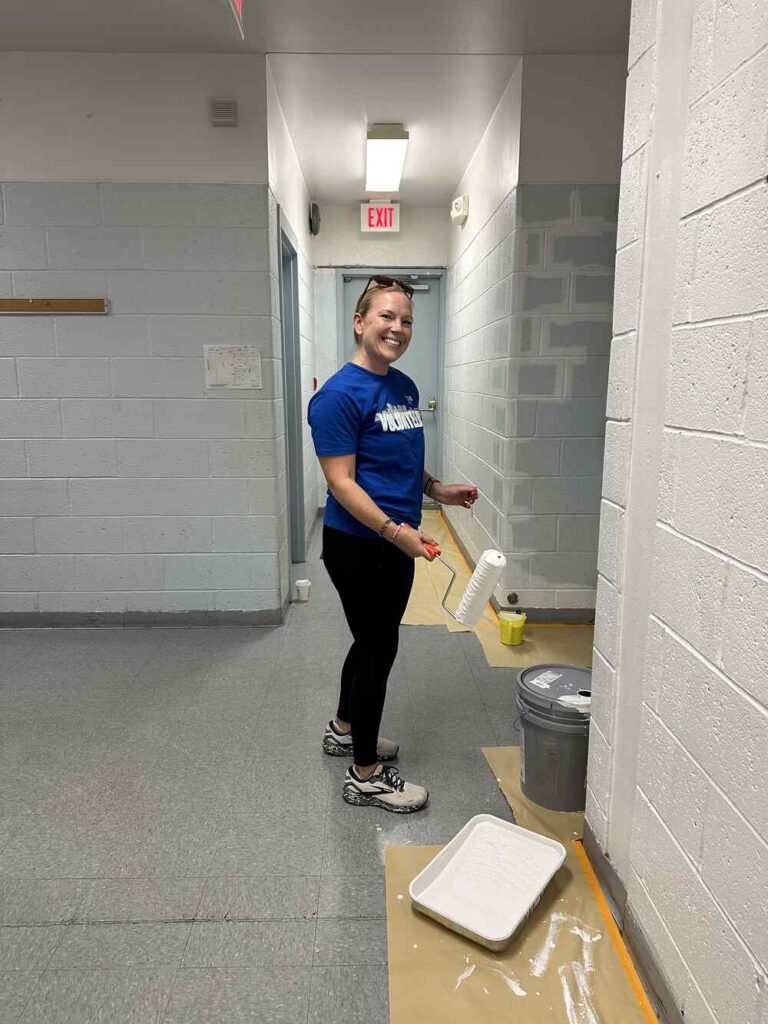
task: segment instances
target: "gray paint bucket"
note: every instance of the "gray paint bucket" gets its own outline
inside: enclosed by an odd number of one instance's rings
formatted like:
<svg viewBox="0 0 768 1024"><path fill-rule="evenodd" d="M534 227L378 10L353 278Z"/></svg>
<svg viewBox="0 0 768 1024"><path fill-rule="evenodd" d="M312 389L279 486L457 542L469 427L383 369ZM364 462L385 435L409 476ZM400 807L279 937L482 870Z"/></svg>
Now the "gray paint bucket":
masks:
<svg viewBox="0 0 768 1024"><path fill-rule="evenodd" d="M587 762L591 693L591 670L568 665L542 664L521 670L518 675L517 704L521 722L521 787L526 797L543 807L558 811L581 811L585 807Z"/></svg>

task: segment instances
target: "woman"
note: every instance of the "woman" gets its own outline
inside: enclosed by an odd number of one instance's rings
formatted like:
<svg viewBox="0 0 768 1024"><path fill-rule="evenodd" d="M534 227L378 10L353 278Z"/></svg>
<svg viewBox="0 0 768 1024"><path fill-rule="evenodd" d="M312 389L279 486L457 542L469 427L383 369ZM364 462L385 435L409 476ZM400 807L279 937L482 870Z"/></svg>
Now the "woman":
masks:
<svg viewBox="0 0 768 1024"><path fill-rule="evenodd" d="M342 797L354 805L370 805L405 814L424 808L429 797L426 788L405 781L394 767L382 763L398 757L398 744L378 736L388 677L397 653L399 627L412 587L416 557L430 557L423 543L435 541L419 530L422 490L440 503L470 507L477 497L476 487L460 484L444 485L424 471L424 440L418 392L412 380L392 366L407 350L413 331L412 286L389 277L372 277L357 303L353 326L357 348L355 357L327 381L311 400L308 413L315 448L328 485L323 536L323 560L340 597L353 640L342 670L337 716L328 723L322 744L326 754L355 757L345 775Z"/></svg>

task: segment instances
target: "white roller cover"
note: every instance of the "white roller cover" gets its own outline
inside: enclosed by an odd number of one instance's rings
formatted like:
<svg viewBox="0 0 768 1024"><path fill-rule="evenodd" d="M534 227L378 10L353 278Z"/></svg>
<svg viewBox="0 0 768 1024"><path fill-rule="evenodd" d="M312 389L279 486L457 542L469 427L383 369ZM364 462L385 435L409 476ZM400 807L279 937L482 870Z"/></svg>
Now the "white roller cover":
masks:
<svg viewBox="0 0 768 1024"><path fill-rule="evenodd" d="M483 552L455 613L455 618L463 624L471 627L477 624L497 584L506 565L506 558L499 550L490 549Z"/></svg>

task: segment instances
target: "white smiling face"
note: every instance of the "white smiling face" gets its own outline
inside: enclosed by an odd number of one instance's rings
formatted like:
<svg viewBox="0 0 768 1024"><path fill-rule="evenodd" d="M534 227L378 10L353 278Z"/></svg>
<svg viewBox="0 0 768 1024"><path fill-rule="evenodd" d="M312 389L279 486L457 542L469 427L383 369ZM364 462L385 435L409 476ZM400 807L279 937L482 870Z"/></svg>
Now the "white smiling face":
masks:
<svg viewBox="0 0 768 1024"><path fill-rule="evenodd" d="M358 352L354 361L379 373L386 373L387 368L404 354L410 342L413 328L413 316L411 302L405 294L399 291L381 291L373 295L368 312L363 316L356 312L354 320L354 331L358 345Z"/></svg>

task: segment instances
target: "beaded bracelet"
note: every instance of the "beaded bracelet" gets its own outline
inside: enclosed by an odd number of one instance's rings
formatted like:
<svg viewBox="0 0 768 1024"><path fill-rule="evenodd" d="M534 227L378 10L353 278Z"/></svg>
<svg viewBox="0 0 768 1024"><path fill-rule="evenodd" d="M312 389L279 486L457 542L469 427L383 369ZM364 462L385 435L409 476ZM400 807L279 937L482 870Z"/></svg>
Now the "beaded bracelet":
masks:
<svg viewBox="0 0 768 1024"><path fill-rule="evenodd" d="M389 525L393 522L391 518L387 518L378 533L378 537L382 538L387 527Z"/></svg>
<svg viewBox="0 0 768 1024"><path fill-rule="evenodd" d="M393 534L389 539L391 543L394 543L399 533L403 526L402 522L401 524L397 526Z"/></svg>

